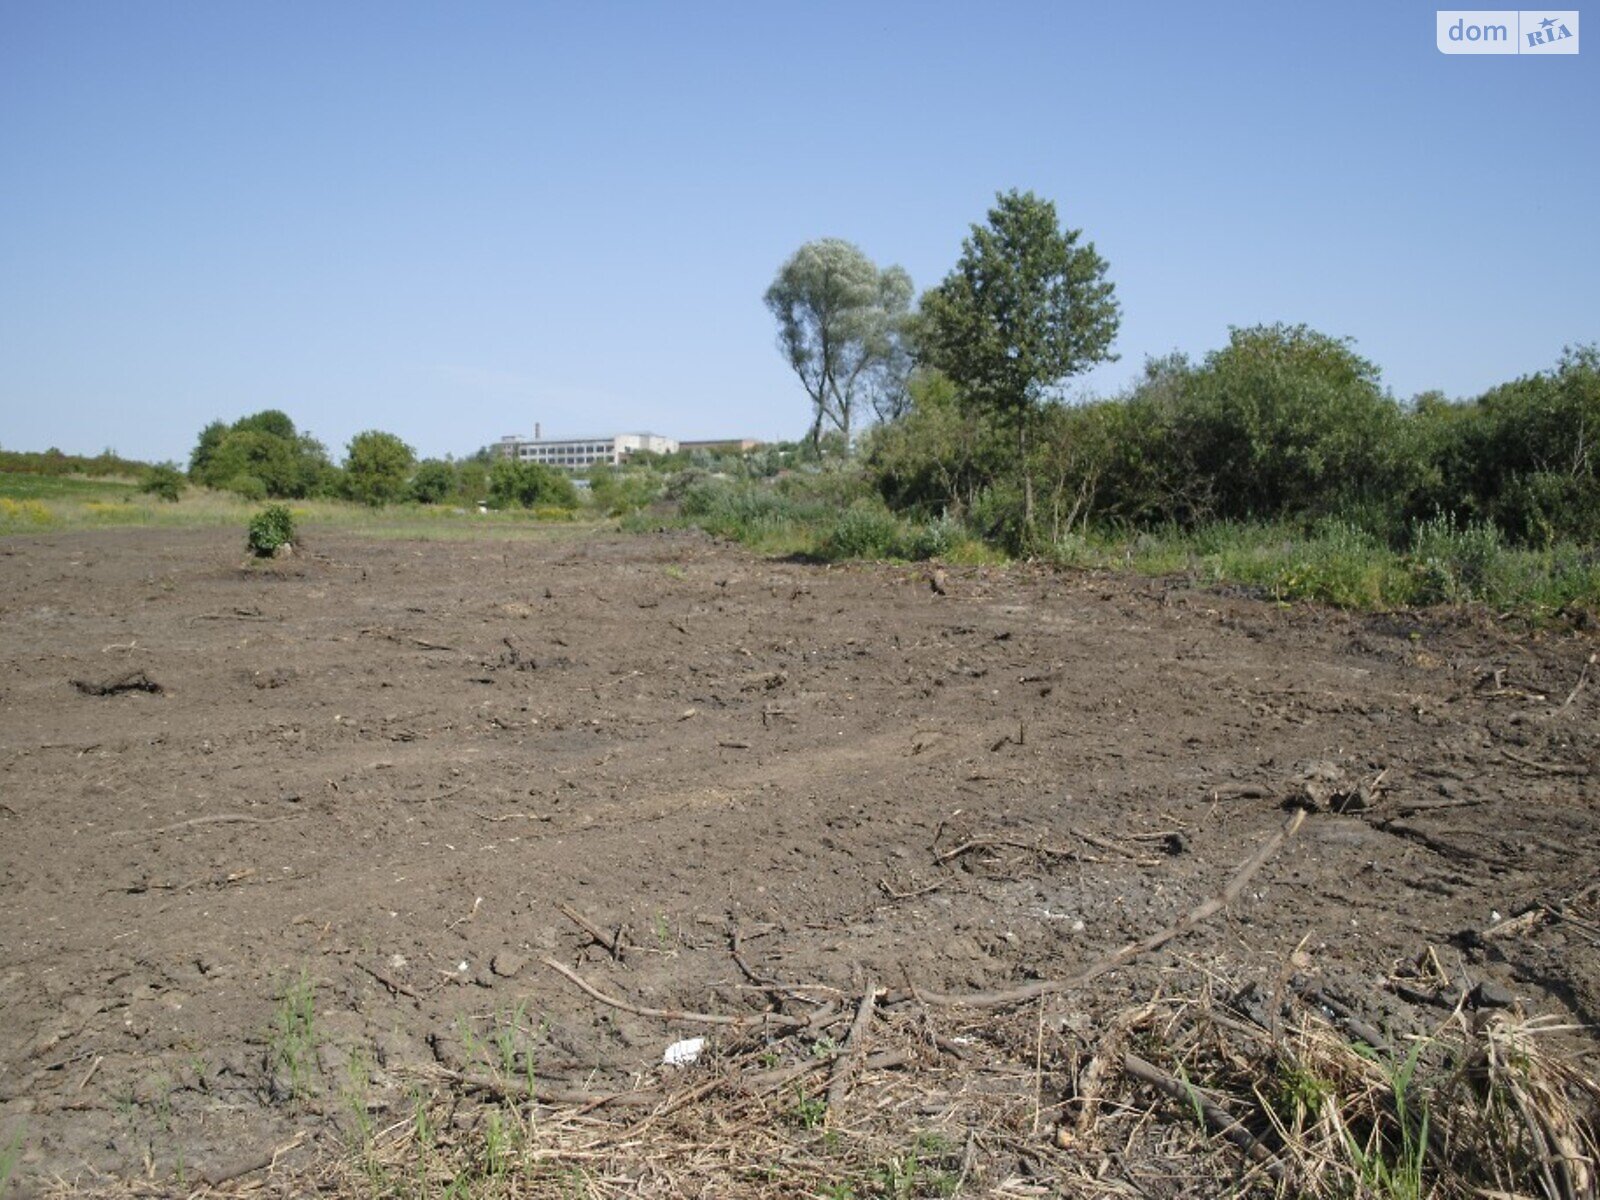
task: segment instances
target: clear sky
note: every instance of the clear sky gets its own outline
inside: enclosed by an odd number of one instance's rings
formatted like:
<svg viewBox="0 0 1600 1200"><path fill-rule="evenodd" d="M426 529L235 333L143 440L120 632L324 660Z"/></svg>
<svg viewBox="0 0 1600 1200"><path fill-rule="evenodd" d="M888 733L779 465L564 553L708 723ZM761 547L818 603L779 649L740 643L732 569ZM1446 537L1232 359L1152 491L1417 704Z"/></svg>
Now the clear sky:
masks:
<svg viewBox="0 0 1600 1200"><path fill-rule="evenodd" d="M939 282L999 190L1018 187L1048 198L1105 256L1125 311L1116 361L1080 380L1101 395L1128 384L1147 355L1218 348L1230 326L1282 320L1353 338L1398 397L1437 387L1458 397L1554 364L1563 344L1600 339L1600 7L1588 14L1590 43L1577 57L1441 56L1432 8L1410 3L762 3L229 2L0 0L0 446L184 460L205 422L280 407L340 457L351 434L372 427L399 433L423 455L461 454L540 421L547 437L647 429L677 437L800 437L808 403L780 356L762 294L782 261L807 239L836 235L909 270L920 290Z"/></svg>

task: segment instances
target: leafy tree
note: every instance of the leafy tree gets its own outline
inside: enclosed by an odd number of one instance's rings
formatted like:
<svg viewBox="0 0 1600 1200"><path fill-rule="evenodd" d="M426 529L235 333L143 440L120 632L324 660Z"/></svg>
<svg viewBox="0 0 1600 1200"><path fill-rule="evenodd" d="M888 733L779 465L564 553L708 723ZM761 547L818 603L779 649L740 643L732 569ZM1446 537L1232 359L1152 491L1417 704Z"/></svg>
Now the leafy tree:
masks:
<svg viewBox="0 0 1600 1200"><path fill-rule="evenodd" d="M456 473L456 494L464 503L479 504L487 500L489 495L489 477L490 465L474 456L455 463Z"/></svg>
<svg viewBox="0 0 1600 1200"><path fill-rule="evenodd" d="M954 383L938 371L920 370L910 381L911 406L899 419L875 429L866 458L878 490L895 510L911 510L922 516L964 516L1003 468L1007 445L987 413L962 402Z"/></svg>
<svg viewBox="0 0 1600 1200"><path fill-rule="evenodd" d="M1244 519L1339 512L1364 502L1379 505L1396 495L1394 469L1400 422L1399 406L1381 387L1378 367L1356 354L1347 342L1296 324L1231 329L1228 347L1212 352L1187 381L1188 392L1174 435L1185 445L1196 472L1208 483L1218 517Z"/></svg>
<svg viewBox="0 0 1600 1200"><path fill-rule="evenodd" d="M423 504L435 504L444 502L455 489L457 481L456 471L453 463L438 459L428 459L419 464L410 482L409 490L411 499Z"/></svg>
<svg viewBox="0 0 1600 1200"><path fill-rule="evenodd" d="M577 491L569 478L554 469L538 463L506 459L496 463L489 473L489 499L496 508L549 506L570 509L578 507Z"/></svg>
<svg viewBox="0 0 1600 1200"><path fill-rule="evenodd" d="M234 488L235 481L248 477L259 481L267 495L284 497L302 494L297 486L300 480L294 444L272 435L255 431L230 431L216 448L199 482L212 487Z"/></svg>
<svg viewBox="0 0 1600 1200"><path fill-rule="evenodd" d="M838 430L848 448L852 427L864 399L893 409L902 393L909 357L902 348L903 334L913 290L909 275L897 265L880 271L860 249L845 240L830 238L806 243L779 270L763 299L778 321L780 347L813 403L814 417L808 439L817 451L825 421Z"/></svg>
<svg viewBox="0 0 1600 1200"><path fill-rule="evenodd" d="M415 462L414 450L397 436L382 431L370 430L358 434L349 442L344 469L345 489L350 498L375 507L403 499L406 492L407 479Z"/></svg>
<svg viewBox="0 0 1600 1200"><path fill-rule="evenodd" d="M298 434L292 419L280 410L268 409L240 419L232 428L239 432L257 432L280 438L287 441L294 441Z"/></svg>
<svg viewBox="0 0 1600 1200"><path fill-rule="evenodd" d="M279 410L268 410L239 419L231 427L218 420L205 427L191 456L189 472L191 481L204 486L231 489L254 497L257 492L275 497L299 498L328 491L335 474L322 444L308 434L296 432L293 422Z"/></svg>
<svg viewBox="0 0 1600 1200"><path fill-rule="evenodd" d="M1495 388L1480 399L1482 449L1476 457L1474 489L1505 533L1522 541L1546 545L1564 536L1588 541L1600 536L1600 383L1600 348L1589 345L1565 349L1554 371L1538 373Z"/></svg>
<svg viewBox="0 0 1600 1200"><path fill-rule="evenodd" d="M218 420L209 424L202 430L195 448L191 455L189 465L189 475L197 482L206 482L210 475L210 469L217 450L230 432L230 428L225 422Z"/></svg>
<svg viewBox="0 0 1600 1200"><path fill-rule="evenodd" d="M1079 245L1081 230L1061 229L1053 202L1013 190L999 195L985 226L973 225L956 268L923 301L919 338L923 359L949 376L969 400L1013 428L1024 493L1023 533L1030 540L1034 529L1033 482L1027 469L1030 435L1041 407L1055 398L1064 381L1100 362L1115 359L1110 349L1120 324L1120 309L1104 263L1091 242Z"/></svg>

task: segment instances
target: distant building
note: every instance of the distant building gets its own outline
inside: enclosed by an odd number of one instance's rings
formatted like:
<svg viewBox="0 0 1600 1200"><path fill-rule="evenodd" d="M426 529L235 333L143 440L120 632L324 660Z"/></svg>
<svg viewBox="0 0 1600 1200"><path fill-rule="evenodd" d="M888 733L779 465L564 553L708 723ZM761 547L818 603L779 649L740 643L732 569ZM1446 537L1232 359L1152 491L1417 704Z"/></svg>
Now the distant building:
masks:
<svg viewBox="0 0 1600 1200"><path fill-rule="evenodd" d="M536 426L533 439L510 435L501 438L494 448L495 458L537 463L570 470L580 469L598 464L619 465L636 453L644 451L667 455L679 449L679 443L672 439L646 432L617 434L606 437L542 439Z"/></svg>

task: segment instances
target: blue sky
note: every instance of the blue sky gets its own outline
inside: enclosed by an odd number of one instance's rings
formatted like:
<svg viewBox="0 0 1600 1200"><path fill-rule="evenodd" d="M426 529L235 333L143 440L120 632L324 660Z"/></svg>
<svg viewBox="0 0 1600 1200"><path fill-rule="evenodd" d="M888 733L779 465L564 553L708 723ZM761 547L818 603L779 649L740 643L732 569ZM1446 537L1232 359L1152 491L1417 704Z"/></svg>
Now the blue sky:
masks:
<svg viewBox="0 0 1600 1200"><path fill-rule="evenodd" d="M1000 189L1031 189L1050 200L1106 257L1124 309L1119 359L1074 385L1108 395L1132 380L1147 355L1218 348L1230 326L1282 320L1353 338L1402 398L1432 387L1460 397L1554 364L1563 344L1600 339L1600 39L1576 57L1443 56L1435 49L1434 8L1410 4L891 4L181 3L0 0L0 446L184 460L206 421L281 407L334 451L367 427L397 432L424 455L460 454L540 421L547 436L648 429L678 437L799 437L808 402L782 360L762 294L781 262L807 239L837 235L909 270L920 290L939 282Z"/></svg>

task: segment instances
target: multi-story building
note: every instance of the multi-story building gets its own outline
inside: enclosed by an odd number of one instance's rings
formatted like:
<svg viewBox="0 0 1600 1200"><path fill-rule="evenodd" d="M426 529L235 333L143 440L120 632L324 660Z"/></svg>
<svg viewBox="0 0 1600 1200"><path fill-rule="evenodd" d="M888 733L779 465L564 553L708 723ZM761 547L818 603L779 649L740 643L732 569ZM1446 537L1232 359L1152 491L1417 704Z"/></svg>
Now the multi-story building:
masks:
<svg viewBox="0 0 1600 1200"><path fill-rule="evenodd" d="M505 436L495 446L496 457L540 464L572 470L599 464L618 465L634 454L643 451L661 454L674 453L679 444L673 439L646 432L617 434L605 437L542 439L537 425L534 436L527 439L514 434Z"/></svg>

